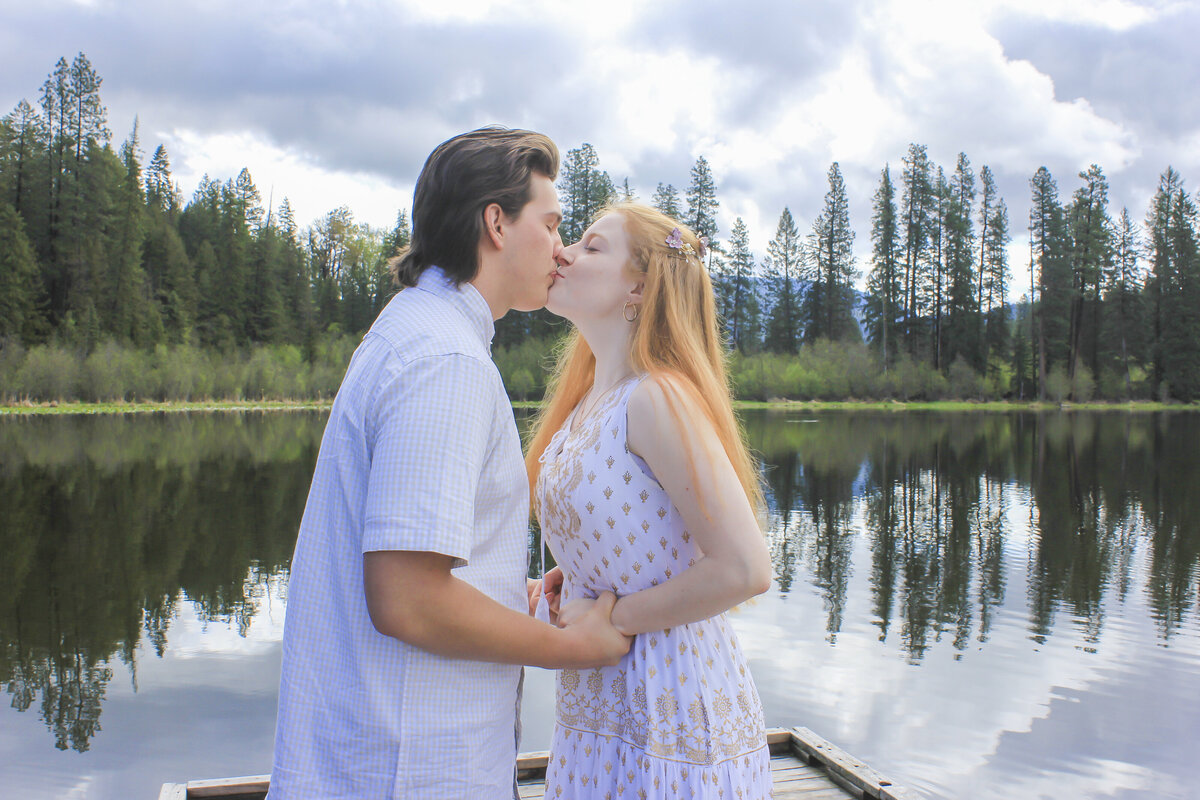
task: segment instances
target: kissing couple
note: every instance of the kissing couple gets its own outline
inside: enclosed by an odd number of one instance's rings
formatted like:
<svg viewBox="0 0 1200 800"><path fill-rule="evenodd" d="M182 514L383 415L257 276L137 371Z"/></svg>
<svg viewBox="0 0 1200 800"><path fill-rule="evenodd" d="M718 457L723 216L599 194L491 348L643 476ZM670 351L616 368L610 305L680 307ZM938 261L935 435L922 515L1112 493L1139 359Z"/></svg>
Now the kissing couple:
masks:
<svg viewBox="0 0 1200 800"><path fill-rule="evenodd" d="M705 243L679 222L641 203L618 203L602 211L579 240L564 247L558 231L562 215L554 184L560 157L552 140L535 132L490 127L455 136L432 151L415 185L411 247L391 263L401 290L384 308L352 357L327 422L291 565L270 799L327 798L514 798L522 664L556 669L556 721L546 779L547 798L767 798L772 790L762 706L726 611L769 587L771 567L760 523L764 494L733 410L712 286L704 261ZM524 455L510 402L490 353L495 321L510 311L544 308L572 323ZM557 567L529 579L531 508Z"/></svg>

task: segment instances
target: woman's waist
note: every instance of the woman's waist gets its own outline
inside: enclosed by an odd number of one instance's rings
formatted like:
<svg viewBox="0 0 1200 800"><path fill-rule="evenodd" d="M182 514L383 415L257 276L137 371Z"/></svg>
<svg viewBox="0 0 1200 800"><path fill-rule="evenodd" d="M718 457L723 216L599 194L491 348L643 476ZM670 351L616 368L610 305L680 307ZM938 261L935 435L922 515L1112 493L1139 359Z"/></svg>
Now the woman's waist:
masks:
<svg viewBox="0 0 1200 800"><path fill-rule="evenodd" d="M576 597L594 597L604 591L611 591L619 597L655 587L680 575L696 563L700 555L690 543L679 541L662 544L658 541L639 540L635 537L596 539L585 534L586 538L570 541L557 541L550 539L555 560L563 570L565 586L576 591Z"/></svg>

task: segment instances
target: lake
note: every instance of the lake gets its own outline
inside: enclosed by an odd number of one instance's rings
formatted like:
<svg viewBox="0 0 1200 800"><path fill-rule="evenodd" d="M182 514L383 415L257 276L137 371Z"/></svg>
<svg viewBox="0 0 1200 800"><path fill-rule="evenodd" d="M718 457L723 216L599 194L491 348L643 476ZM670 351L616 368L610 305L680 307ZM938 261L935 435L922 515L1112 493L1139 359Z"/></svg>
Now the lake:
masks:
<svg viewBox="0 0 1200 800"><path fill-rule="evenodd" d="M769 592L733 613L772 726L805 726L930 798L1180 798L1200 796L1200 416L1193 413L1059 412L752 412L743 413L750 442L763 458L770 505L768 537L776 577ZM0 418L0 673L9 703L0 713L0 796L28 798L154 798L163 782L269 772L289 561L326 415L317 412L242 412ZM533 669L526 682L523 750L545 749L552 727L553 675Z"/></svg>

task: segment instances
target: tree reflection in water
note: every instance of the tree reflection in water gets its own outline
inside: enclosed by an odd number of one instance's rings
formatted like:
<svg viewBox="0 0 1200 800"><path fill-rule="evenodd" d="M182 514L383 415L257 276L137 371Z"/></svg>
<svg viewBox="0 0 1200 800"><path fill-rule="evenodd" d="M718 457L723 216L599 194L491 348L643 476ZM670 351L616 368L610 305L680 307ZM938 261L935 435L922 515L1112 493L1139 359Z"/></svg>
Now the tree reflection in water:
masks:
<svg viewBox="0 0 1200 800"><path fill-rule="evenodd" d="M1158 638L1166 643L1197 608L1200 572L1200 415L1188 413L745 413L750 444L763 456L770 502L769 540L778 591L785 595L808 583L821 595L827 639L836 646L852 587L868 585L869 599L861 599L881 642L896 641L911 662L918 663L943 639L958 652L985 644L1006 595L1006 577L1025 566L1027 634L1038 641L1052 636L1059 613L1097 642L1109 611L1131 593L1146 593ZM162 657L173 621L184 609L247 633L268 582L286 584L286 574L324 423L324 413L269 413L0 418L0 551L6 556L0 590L0 676L17 711L37 710L60 749L86 750L100 727L101 705L119 659L137 682L136 656L143 642ZM864 571L865 582L852 583L855 569Z"/></svg>
<svg viewBox="0 0 1200 800"><path fill-rule="evenodd" d="M1139 547L1149 548L1149 570L1145 580L1160 637L1166 641L1195 608L1200 580L1200 461L1200 417L1190 413L804 413L745 414L747 434L764 461L771 513L769 538L779 591L792 592L799 567L822 595L828 641L837 642L857 538L864 537L870 552L871 610L881 641L898 634L911 663L920 663L933 643L948 637L956 650L987 642L996 609L1004 603L1013 509L1030 508L1027 572L1028 635L1039 642L1050 636L1060 610L1085 628L1085 640L1096 642L1104 625L1106 600L1122 601L1134 586L1133 558Z"/></svg>
<svg viewBox="0 0 1200 800"><path fill-rule="evenodd" d="M136 681L135 653L144 636L161 657L167 646L167 632L182 603L191 604L204 619L226 621L245 636L266 579L287 570L323 424L323 415L277 412L266 414L170 414L85 417L19 417L0 420L0 551L5 553L5 575L0 587L0 672L14 708L22 712L36 705L58 748L84 751L100 727L100 713L115 658L125 663Z"/></svg>

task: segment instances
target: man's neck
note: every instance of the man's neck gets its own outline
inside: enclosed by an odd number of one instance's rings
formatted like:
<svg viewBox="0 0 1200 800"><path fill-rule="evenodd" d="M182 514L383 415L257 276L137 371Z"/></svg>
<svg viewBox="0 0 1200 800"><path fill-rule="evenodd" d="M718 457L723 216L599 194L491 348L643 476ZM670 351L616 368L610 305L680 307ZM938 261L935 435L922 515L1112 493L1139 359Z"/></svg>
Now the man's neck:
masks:
<svg viewBox="0 0 1200 800"><path fill-rule="evenodd" d="M500 319L512 309L511 296L502 278L501 272L497 265L481 257L479 269L475 277L470 282L485 300L490 308L494 322Z"/></svg>

